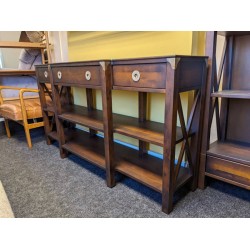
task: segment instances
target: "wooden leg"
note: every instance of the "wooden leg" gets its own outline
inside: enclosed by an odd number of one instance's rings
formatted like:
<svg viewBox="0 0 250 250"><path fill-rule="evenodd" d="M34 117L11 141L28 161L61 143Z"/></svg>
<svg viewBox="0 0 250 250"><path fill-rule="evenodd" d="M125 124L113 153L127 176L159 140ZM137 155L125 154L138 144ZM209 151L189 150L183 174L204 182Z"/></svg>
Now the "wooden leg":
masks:
<svg viewBox="0 0 250 250"><path fill-rule="evenodd" d="M170 189L169 192L164 194L163 192L162 197L162 211L168 214L172 212L173 208L173 194L174 194L173 190Z"/></svg>
<svg viewBox="0 0 250 250"><path fill-rule="evenodd" d="M198 187L201 189L205 189L206 187L205 171L206 159L206 155L202 154L201 153L200 166L200 171L199 178Z"/></svg>
<svg viewBox="0 0 250 250"><path fill-rule="evenodd" d="M32 148L31 138L30 135L30 131L28 125L29 124L24 124L25 133L28 145L29 148Z"/></svg>
<svg viewBox="0 0 250 250"><path fill-rule="evenodd" d="M6 132L7 133L7 137L10 138L11 137L11 133L10 132L8 119L4 119Z"/></svg>

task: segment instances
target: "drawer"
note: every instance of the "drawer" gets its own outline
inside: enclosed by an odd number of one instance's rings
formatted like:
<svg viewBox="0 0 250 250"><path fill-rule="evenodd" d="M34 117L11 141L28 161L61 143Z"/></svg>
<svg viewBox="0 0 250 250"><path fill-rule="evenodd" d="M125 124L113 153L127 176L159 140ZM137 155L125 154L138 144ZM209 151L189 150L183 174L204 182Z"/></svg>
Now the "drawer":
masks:
<svg viewBox="0 0 250 250"><path fill-rule="evenodd" d="M246 185L250 186L250 166L230 161L214 157L208 156L207 157L206 172L226 179Z"/></svg>
<svg viewBox="0 0 250 250"><path fill-rule="evenodd" d="M38 68L36 69L38 77L38 81L42 83L49 83L50 81L48 68Z"/></svg>
<svg viewBox="0 0 250 250"><path fill-rule="evenodd" d="M96 86L101 85L100 66L78 66L74 67L56 67L52 68L53 82L56 83L61 83L79 85L85 85L89 86L90 85L94 85Z"/></svg>
<svg viewBox="0 0 250 250"><path fill-rule="evenodd" d="M123 65L114 65L113 68L113 84L114 86L123 87L142 88L165 89L166 83L166 64L162 63L161 64L157 63L159 64L145 64Z"/></svg>

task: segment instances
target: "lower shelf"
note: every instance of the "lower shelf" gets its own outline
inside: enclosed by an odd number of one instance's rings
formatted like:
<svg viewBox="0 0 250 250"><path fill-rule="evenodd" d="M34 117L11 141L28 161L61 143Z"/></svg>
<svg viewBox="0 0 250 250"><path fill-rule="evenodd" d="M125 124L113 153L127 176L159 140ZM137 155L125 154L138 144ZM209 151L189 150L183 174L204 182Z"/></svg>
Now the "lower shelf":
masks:
<svg viewBox="0 0 250 250"><path fill-rule="evenodd" d="M104 143L103 139L97 136L92 136L87 132L82 131L77 129L72 132L70 140L66 141L66 143L62 146L65 150L77 155L78 156L104 169L105 169L105 158Z"/></svg>
<svg viewBox="0 0 250 250"><path fill-rule="evenodd" d="M59 139L57 133L57 131L52 131L48 133L48 136L52 139L58 141ZM72 134L72 131L70 131L67 129L65 129L65 140L67 141L71 138Z"/></svg>
<svg viewBox="0 0 250 250"><path fill-rule="evenodd" d="M147 154L142 156L139 155L139 151L122 145L114 142L115 168L115 170L157 191L161 193L162 191L162 167L163 163L162 159L157 158L153 156ZM105 169L105 159L104 142L103 138L96 136L92 136L87 132L75 129L72 134L69 141L66 142L62 147L66 150L104 169ZM176 185L176 190L190 180L192 176L188 168L180 168L180 170Z"/></svg>
<svg viewBox="0 0 250 250"><path fill-rule="evenodd" d="M162 166L163 162L162 160L149 155L146 155L142 157L138 156L138 152L132 149L126 148L119 152L120 161L118 161L115 169L119 172L147 186L153 189L158 192L162 193ZM178 189L191 179L192 176L188 168L180 168L180 170L177 181L176 186L176 190Z"/></svg>

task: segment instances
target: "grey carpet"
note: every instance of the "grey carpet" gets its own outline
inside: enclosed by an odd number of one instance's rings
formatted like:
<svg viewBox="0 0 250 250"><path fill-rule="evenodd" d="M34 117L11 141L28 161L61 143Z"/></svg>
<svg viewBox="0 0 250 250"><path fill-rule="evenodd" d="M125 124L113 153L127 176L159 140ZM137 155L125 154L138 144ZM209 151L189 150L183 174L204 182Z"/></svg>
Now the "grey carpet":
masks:
<svg viewBox="0 0 250 250"><path fill-rule="evenodd" d="M67 159L60 159L57 144L46 146L42 129L37 129L32 131L33 149L29 150L26 144L23 129L15 126L13 137L9 140L0 128L0 178L4 187L14 213L16 217L80 217L84 218L117 217L151 217L158 218L177 217L181 218L188 217L250 217L250 192L246 190L221 182L213 180L209 182L209 186L204 190L198 190L191 192L184 188L176 195L175 199L176 203L173 211L169 216L161 211L161 195L154 191L130 179L123 176L118 176L119 181L114 188L108 188L105 183L105 175L104 171L93 165L71 154Z"/></svg>

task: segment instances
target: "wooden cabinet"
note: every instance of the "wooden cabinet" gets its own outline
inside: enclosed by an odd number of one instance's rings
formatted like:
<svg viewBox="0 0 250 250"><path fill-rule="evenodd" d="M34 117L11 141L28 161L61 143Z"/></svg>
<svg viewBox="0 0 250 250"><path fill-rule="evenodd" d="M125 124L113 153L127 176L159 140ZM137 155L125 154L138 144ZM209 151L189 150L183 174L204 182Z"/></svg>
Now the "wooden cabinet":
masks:
<svg viewBox="0 0 250 250"><path fill-rule="evenodd" d="M210 58L210 67L207 88L206 106L205 113L203 140L200 171L199 185L200 189L205 187L205 176L207 176L227 182L250 190L250 138L249 127L250 117L249 113L250 101L250 72L248 69L250 65L250 32L231 32L207 32L206 53ZM221 62L217 74L217 63L216 56L218 36L225 36L225 41L222 53ZM210 130L214 113L217 131L217 141L210 144Z"/></svg>
<svg viewBox="0 0 250 250"><path fill-rule="evenodd" d="M131 59L122 60L78 62L54 64L50 64L50 73L52 81L52 89L55 108L57 131L59 142L61 157L65 157L69 151L75 154L105 170L108 187L113 187L116 182L114 173L119 172L157 191L162 193L162 210L167 213L172 212L174 192L184 185L189 184L193 191L197 186L198 166L204 102L207 61L207 57L179 56L162 57ZM138 92L139 100L138 118L112 113L112 89ZM165 116L164 123L150 121L146 115L147 111L147 92L160 93L165 95ZM86 88L87 107L78 106L69 101L62 106L59 87L68 89L68 94L73 86ZM194 101L188 118L185 124L180 94L187 91L194 93ZM139 140L139 151L113 141L114 132L125 135ZM163 160L148 154L148 142L163 147ZM102 110L97 110L94 105L92 89L100 89L102 94ZM66 134L63 121L88 127L88 132L77 129L70 129ZM176 144L180 144L180 154L176 157ZM185 154L188 164L184 167L180 165L185 159ZM96 134L97 131L103 132L103 137ZM177 119L178 115L180 126L177 126Z"/></svg>

